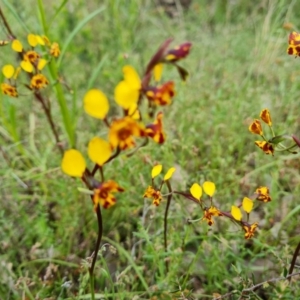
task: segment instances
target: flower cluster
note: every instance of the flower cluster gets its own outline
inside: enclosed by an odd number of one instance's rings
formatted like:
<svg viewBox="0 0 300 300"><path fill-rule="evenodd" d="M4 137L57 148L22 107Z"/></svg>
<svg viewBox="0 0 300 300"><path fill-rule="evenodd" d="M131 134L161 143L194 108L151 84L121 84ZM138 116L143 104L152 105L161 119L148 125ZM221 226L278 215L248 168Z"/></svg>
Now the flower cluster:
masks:
<svg viewBox="0 0 300 300"><path fill-rule="evenodd" d="M272 136L273 137L268 138L264 135L261 123L259 119L256 119L250 124L249 129L250 132L261 136L263 140L255 141L255 144L261 149L262 149L265 154L270 154L274 155L274 151L287 151L294 154L297 153L291 150L296 147L297 143L294 137L286 134L280 135L275 135L272 126L272 122L269 110L264 108L260 113L260 119L269 126ZM281 143L284 141L295 141L291 146L286 146Z"/></svg>
<svg viewBox="0 0 300 300"><path fill-rule="evenodd" d="M29 45L29 49L25 49L22 44L18 39L14 39L11 44L12 50L18 53L21 61L19 66L15 67L13 65L9 64L3 66L2 72L7 81L1 84L2 93L12 97L18 97L17 86L17 79L21 71L25 71L28 75L30 79L30 83L25 85L28 89L33 90L39 90L45 87L49 84L48 80L42 72L43 69L52 57L57 58L60 53L60 49L58 43L51 43L47 37L33 34L28 34L27 39ZM37 50L37 46L40 46L39 50Z"/></svg>
<svg viewBox="0 0 300 300"><path fill-rule="evenodd" d="M211 227L214 223L214 217L224 217L229 219L241 227L244 232L245 239L249 239L253 237L259 222L249 223L249 219L250 213L253 209L254 205L254 201L247 197L243 198L242 204L237 205L232 205L231 212L222 211L213 203L213 199L216 189L215 183L210 181L205 181L202 186L195 182L191 187L189 193L180 191L172 190L170 180L176 168L170 168L165 175L158 188L154 184L154 178L160 174L162 170L162 165L155 165L152 170L152 184L148 187L144 193L144 198L151 198L155 206L158 206L161 202L163 198L161 191L164 184L167 183L168 191L168 203L166 207L165 222L167 222L167 216L168 208L172 195L179 195L198 204L204 215L199 219L193 220L189 220L189 224L200 221L205 221ZM266 203L272 201L267 187L261 186L255 190L256 197L254 198L258 201ZM240 206L246 214L246 220L243 220L243 215ZM207 196L209 200L203 200L203 194Z"/></svg>
<svg viewBox="0 0 300 300"><path fill-rule="evenodd" d="M243 203L237 206L233 205L231 208L231 214L234 219L238 225L239 224L242 227L245 232L245 239L249 239L254 236L255 231L258 226L258 223L256 222L252 224L249 224L249 218L250 214L253 209L254 205L254 201L247 197L244 197L242 202ZM255 194L257 194L256 199L257 200L263 202L270 202L271 198L269 194L269 189L266 187L260 187L256 189ZM243 215L241 210L240 207L242 207L244 212L246 213L246 221L242 220Z"/></svg>
<svg viewBox="0 0 300 300"><path fill-rule="evenodd" d="M162 197L161 190L164 184L172 177L174 172L175 172L175 168L171 167L166 173L164 177L159 186L160 187L155 187L154 182L154 178L158 176L162 171L162 165L158 165L154 166L151 173L152 179L152 183L146 190L144 194L144 198L149 198L153 200L153 204L157 206L159 205L162 200Z"/></svg>
<svg viewBox="0 0 300 300"><path fill-rule="evenodd" d="M116 200L111 194L115 192L121 192L125 190L112 180L104 181L104 177L103 168L105 164L111 161L124 151L131 149L131 153L127 153L128 157L141 147L145 146L150 138L158 144L164 143L166 136L163 127L163 113L159 111L151 124L143 124L143 115L141 109L141 105L144 98L148 103L148 115L152 116L158 106L163 106L171 104L171 101L175 94L175 84L171 81L160 83L162 75L163 64L172 64L178 69L182 78L187 78L181 74L187 74L182 67L178 66L177 62L188 55L191 47L191 43L185 43L173 49L167 49L171 40L167 40L158 50L150 61L142 78L132 66L128 65L123 67L123 79L116 86L114 90L114 98L115 102L120 108L122 112L122 116L110 116L110 103L108 98L100 89L92 89L87 92L84 97L83 102L85 112L92 117L102 121L108 127L106 139L95 137L89 142L88 149L88 155L90 159L95 165L92 171L87 168L82 154L77 149L71 149L65 152L62 162L62 170L67 174L74 177L80 177L92 193L92 197L95 209L99 203L103 208L108 208L115 204ZM159 190L150 186L144 196L152 198L154 202L157 206L162 199L160 191L162 184ZM95 180L95 175L98 170L100 171L101 181ZM166 181L171 176L172 168L166 175L164 179Z"/></svg>

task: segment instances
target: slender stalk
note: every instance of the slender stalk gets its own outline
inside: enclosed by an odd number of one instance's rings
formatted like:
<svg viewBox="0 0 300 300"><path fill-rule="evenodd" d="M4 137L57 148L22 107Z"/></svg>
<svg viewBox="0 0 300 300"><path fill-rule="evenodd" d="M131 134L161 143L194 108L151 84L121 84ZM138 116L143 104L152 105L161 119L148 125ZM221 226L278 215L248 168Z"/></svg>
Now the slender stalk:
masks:
<svg viewBox="0 0 300 300"><path fill-rule="evenodd" d="M120 154L121 150L119 147L118 147L116 151L105 163L106 164L115 158ZM95 175L97 171L100 167L98 164L96 164L93 169L91 173L91 176L94 176Z"/></svg>
<svg viewBox="0 0 300 300"><path fill-rule="evenodd" d="M90 279L90 283L92 300L95 300L94 281L94 270L99 250L103 232L102 216L101 211L100 205L98 204L96 208L97 219L98 223L98 235L96 243L95 248L93 255L91 266L89 269Z"/></svg>
<svg viewBox="0 0 300 300"><path fill-rule="evenodd" d="M2 19L3 23L9 34L12 39L15 39L16 38L13 33L3 13L1 7L0 8L0 18Z"/></svg>
<svg viewBox="0 0 300 300"><path fill-rule="evenodd" d="M168 196L167 201L164 218L164 247L166 254L167 252L167 228L168 222L167 224L168 217L168 213L169 209L173 194L172 193L172 189L170 184L169 181L166 181L167 186L169 191L169 195ZM168 260L166 260L165 262L166 268L167 273L169 271L169 267Z"/></svg>
<svg viewBox="0 0 300 300"><path fill-rule="evenodd" d="M46 105L45 101L41 94L39 92L35 92L34 94L36 98L41 104L51 128L52 131L56 141L56 143L61 153L62 155L63 153L63 147L60 141L58 133L53 120L50 107Z"/></svg>
<svg viewBox="0 0 300 300"><path fill-rule="evenodd" d="M300 249L300 241L297 246L293 255L292 262L291 260L291 264L288 274L288 276L292 274L293 272L297 257L299 255ZM291 279L291 277L289 277L289 282Z"/></svg>

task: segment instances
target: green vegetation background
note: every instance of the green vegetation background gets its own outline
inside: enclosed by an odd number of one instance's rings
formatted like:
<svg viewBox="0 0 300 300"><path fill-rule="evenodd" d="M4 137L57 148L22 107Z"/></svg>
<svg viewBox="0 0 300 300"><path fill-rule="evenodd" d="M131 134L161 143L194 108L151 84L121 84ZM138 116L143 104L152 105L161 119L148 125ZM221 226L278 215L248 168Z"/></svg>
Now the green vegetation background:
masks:
<svg viewBox="0 0 300 300"><path fill-rule="evenodd" d="M299 101L300 61L286 54L288 31L282 26L289 21L299 29L300 5L295 1L224 1L194 0L188 12L179 11L178 18L170 19L149 0L119 0L87 1L62 1L62 10L58 1L46 2L46 21L49 26L49 38L63 46L66 42L70 42L62 58L59 71L66 84L65 92L73 124L76 125L77 147L85 153L87 143L95 134L106 135L105 128L83 112L82 105L83 94L91 87L101 88L113 102L113 89L122 76L122 65L131 64L141 72L152 55L165 38L174 37L174 45L191 40L193 46L190 56L181 63L191 74L186 84L182 83L172 67L164 69L164 79L176 79L177 94L173 104L164 109L164 121L168 139L162 147L152 143L129 159L121 157L105 168L106 178L115 179L127 191L119 196L116 207L104 212L104 240L117 248L117 255L106 248L97 268L96 290L99 300L103 294L107 299L172 299L179 299L180 295L172 292L182 289L190 299L211 299L213 293L223 294L234 289L240 289L252 280L256 283L274 277L281 276L288 267L299 237L299 155L275 154L275 158L266 155L254 145L256 137L247 130L252 119L257 118L261 109L268 108L271 112L276 134L293 133L300 137ZM89 198L77 190L81 183L66 177L61 173L59 152L53 149L54 140L39 106L27 91L17 99L1 96L0 107L0 299L42 299L88 299L87 271L79 264L92 253L97 234L96 219ZM252 216L251 221L259 221L260 230L253 240L245 241L241 230L222 217L211 228L201 222L187 226L186 218L201 218L201 212L195 205L177 197L172 205L169 220L169 252L166 259L163 249L162 222L165 203L156 208L141 197L150 180L150 171L156 161L168 168L175 165L178 172L172 183L179 189L187 190L193 182L214 181L217 187L216 204L224 210L228 210L242 198L251 195L258 186L265 185L271 189L272 202L261 206ZM3 0L1 6L15 34L25 39L28 33L43 33L36 1L13 1ZM297 299L300 294L299 281L287 286L284 281L262 289L252 299ZM14 61L15 57L9 47L2 47L0 52L1 66ZM94 17L71 39L70 34L79 23L100 8L104 9ZM62 124L58 104L48 88L56 123ZM67 147L69 139L60 125L61 138ZM165 274L164 259L170 260L170 272ZM72 283L70 289L63 284L68 281ZM2 39L6 38L5 31L1 28Z"/></svg>

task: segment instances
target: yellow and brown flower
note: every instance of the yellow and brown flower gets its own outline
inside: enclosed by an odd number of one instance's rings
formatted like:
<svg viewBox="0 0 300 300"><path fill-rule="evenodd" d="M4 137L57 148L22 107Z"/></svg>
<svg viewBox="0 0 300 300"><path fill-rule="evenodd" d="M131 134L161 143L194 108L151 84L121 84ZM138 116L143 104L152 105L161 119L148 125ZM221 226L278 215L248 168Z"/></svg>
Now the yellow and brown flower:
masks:
<svg viewBox="0 0 300 300"><path fill-rule="evenodd" d="M60 51L59 44L55 42L54 41L51 45L50 50L50 55L56 58L59 57L60 53Z"/></svg>
<svg viewBox="0 0 300 300"><path fill-rule="evenodd" d="M271 200L270 194L269 193L269 189L267 187L263 186L258 188L257 188L255 192L258 195L256 199L260 201L266 202L270 202Z"/></svg>
<svg viewBox="0 0 300 300"><path fill-rule="evenodd" d="M162 112L159 112L156 117L156 119L153 123L146 126L146 130L147 136L151 137L154 141L160 144L164 143L165 139L166 139L166 135L163 130L163 126L162 122L163 114Z"/></svg>
<svg viewBox="0 0 300 300"><path fill-rule="evenodd" d="M222 216L222 214L216 207L212 206L209 208L205 209L203 218L201 219L207 221L208 225L211 226L214 222L215 221L211 218L214 216Z"/></svg>
<svg viewBox="0 0 300 300"><path fill-rule="evenodd" d="M245 239L249 239L253 237L255 233L257 226L258 228L258 223L254 223L251 225L244 225L243 228L245 232L245 236L244 234Z"/></svg>
<svg viewBox="0 0 300 300"><path fill-rule="evenodd" d="M265 110L262 110L260 114L260 118L267 124L270 126L272 126L272 122L269 110L267 109L263 109Z"/></svg>
<svg viewBox="0 0 300 300"><path fill-rule="evenodd" d="M46 77L42 74L38 74L34 75L31 79L31 82L30 87L34 89L41 89L47 86L49 83Z"/></svg>
<svg viewBox="0 0 300 300"><path fill-rule="evenodd" d="M124 150L132 147L136 145L135 144L133 137L141 137L146 135L146 132L144 128L138 123L130 117L129 118L128 116L121 119L114 120L112 123L110 128L108 137L111 144L113 148L117 148L118 147L122 150Z"/></svg>
<svg viewBox="0 0 300 300"><path fill-rule="evenodd" d="M124 190L123 188L118 185L115 181L111 180L109 180L109 181L101 183L98 187L99 188L94 189L93 201L94 203L94 209L96 209L98 204L101 205L104 209L109 208L115 204L116 203L116 199L113 194L113 193L118 192L123 192Z"/></svg>
<svg viewBox="0 0 300 300"><path fill-rule="evenodd" d="M290 33L288 42L289 44L287 51L288 54L291 55L300 56L300 34L294 31L295 32Z"/></svg>
<svg viewBox="0 0 300 300"><path fill-rule="evenodd" d="M186 57L189 53L192 45L190 42L187 42L182 44L172 49L168 50L164 58L165 61L172 62L172 63L182 59Z"/></svg>
<svg viewBox="0 0 300 300"><path fill-rule="evenodd" d="M16 87L6 83L2 83L1 86L2 93L9 96L14 97L18 97L18 93Z"/></svg>
<svg viewBox="0 0 300 300"><path fill-rule="evenodd" d="M148 186L147 190L145 192L143 197L145 198L149 198L153 199L153 204L157 206L159 205L162 199L162 196L160 191L156 190L151 186Z"/></svg>
<svg viewBox="0 0 300 300"><path fill-rule="evenodd" d="M267 154L272 154L273 156L274 152L274 148L273 145L265 141L256 141L255 144L260 148Z"/></svg>
<svg viewBox="0 0 300 300"><path fill-rule="evenodd" d="M263 135L263 133L260 121L257 119L255 120L251 123L249 127L249 131L253 133L254 134Z"/></svg>
<svg viewBox="0 0 300 300"><path fill-rule="evenodd" d="M153 87L149 86L145 92L146 96L148 100L152 101L157 105L162 105L160 106L168 105L172 102L171 101L175 94L174 88L174 84L172 81L168 81L162 85L156 86L158 87Z"/></svg>

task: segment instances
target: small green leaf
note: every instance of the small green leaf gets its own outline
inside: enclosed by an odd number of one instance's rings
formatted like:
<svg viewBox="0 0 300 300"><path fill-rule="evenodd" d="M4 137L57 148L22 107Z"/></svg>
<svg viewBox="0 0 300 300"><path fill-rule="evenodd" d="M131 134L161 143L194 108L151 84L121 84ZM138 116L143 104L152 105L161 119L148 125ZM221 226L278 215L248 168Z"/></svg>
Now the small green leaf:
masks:
<svg viewBox="0 0 300 300"><path fill-rule="evenodd" d="M279 135L274 137L268 141L268 143L275 144L275 145L280 143L286 140L292 140L292 137L288 135L284 134L283 135Z"/></svg>

